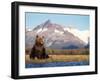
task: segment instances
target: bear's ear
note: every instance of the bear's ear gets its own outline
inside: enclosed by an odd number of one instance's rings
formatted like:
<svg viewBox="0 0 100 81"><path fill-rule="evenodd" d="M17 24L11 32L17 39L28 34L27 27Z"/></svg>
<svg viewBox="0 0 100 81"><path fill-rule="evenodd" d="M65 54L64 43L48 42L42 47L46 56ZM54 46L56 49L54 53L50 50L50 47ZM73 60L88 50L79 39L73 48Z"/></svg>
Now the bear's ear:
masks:
<svg viewBox="0 0 100 81"><path fill-rule="evenodd" d="M36 39L37 38L40 36L36 35Z"/></svg>

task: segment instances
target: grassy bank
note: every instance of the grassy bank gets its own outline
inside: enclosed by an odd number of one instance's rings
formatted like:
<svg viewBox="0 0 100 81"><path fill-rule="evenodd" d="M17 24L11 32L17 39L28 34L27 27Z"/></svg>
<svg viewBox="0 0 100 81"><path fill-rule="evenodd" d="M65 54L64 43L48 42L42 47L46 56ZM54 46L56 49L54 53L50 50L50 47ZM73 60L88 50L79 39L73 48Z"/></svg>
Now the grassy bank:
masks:
<svg viewBox="0 0 100 81"><path fill-rule="evenodd" d="M57 55L55 54L60 55L62 54L65 55L63 54L68 55L89 55L89 49L87 48L73 49L56 49L46 48L46 52L49 56L49 54L52 55ZM27 48L28 49L25 49L26 54L30 54L31 49Z"/></svg>
<svg viewBox="0 0 100 81"><path fill-rule="evenodd" d="M76 62L85 61L89 61L89 55L88 54L82 55L66 55L62 54L58 55L49 55L50 58L46 59L30 59L28 54L26 54L25 57L25 62L28 63L41 63L54 62Z"/></svg>

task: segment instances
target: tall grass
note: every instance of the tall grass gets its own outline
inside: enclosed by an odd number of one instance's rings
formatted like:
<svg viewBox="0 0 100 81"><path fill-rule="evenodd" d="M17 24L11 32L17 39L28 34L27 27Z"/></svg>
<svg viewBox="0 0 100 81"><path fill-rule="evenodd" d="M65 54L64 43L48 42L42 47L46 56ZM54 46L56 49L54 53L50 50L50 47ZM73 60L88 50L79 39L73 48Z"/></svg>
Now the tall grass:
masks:
<svg viewBox="0 0 100 81"><path fill-rule="evenodd" d="M50 53L50 55L55 54L59 54L72 55L82 55L80 54L85 55L89 55L89 48L85 48L75 49L56 49L46 48L46 52L49 56ZM26 48L25 50L26 54L30 54L31 49L30 48Z"/></svg>
<svg viewBox="0 0 100 81"><path fill-rule="evenodd" d="M53 49L47 48L49 49L46 49L47 54L64 54L69 55L69 54L71 55L78 54L76 55L81 54L83 55L84 54L89 54L89 49L88 48L86 49L87 48L75 49L65 49L67 50L63 49Z"/></svg>

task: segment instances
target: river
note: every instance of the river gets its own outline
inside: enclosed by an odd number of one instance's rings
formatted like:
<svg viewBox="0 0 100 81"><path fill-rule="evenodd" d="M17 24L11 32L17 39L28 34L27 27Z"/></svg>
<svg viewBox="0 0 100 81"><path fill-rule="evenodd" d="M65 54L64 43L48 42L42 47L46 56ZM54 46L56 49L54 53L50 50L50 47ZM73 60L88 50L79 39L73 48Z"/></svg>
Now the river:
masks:
<svg viewBox="0 0 100 81"><path fill-rule="evenodd" d="M82 62L55 62L43 63L34 63L26 64L25 67L28 68L33 68L46 67L56 67L69 66L78 66L89 65L89 62L85 61L80 61Z"/></svg>

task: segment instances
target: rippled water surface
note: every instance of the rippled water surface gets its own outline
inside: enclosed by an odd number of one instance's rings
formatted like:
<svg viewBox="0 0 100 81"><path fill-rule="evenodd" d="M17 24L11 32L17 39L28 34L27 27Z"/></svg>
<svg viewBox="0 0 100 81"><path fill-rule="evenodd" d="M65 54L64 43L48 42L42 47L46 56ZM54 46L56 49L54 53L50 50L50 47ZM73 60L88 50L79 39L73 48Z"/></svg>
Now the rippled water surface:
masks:
<svg viewBox="0 0 100 81"><path fill-rule="evenodd" d="M39 67L37 68L42 67L55 67L68 66L76 66L89 65L89 62L85 61L81 61L83 62L56 62L44 63L36 63L26 64L25 67L28 68L36 68Z"/></svg>

